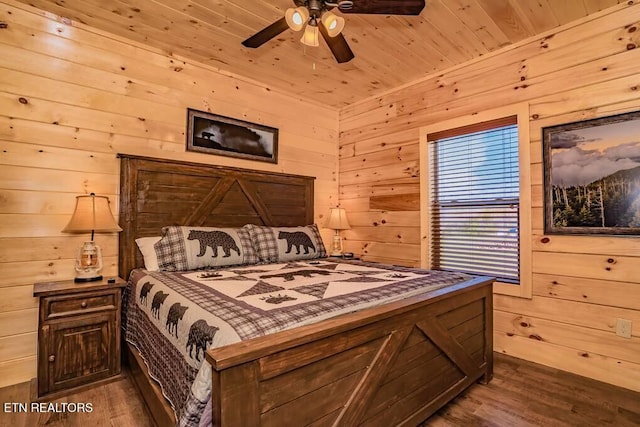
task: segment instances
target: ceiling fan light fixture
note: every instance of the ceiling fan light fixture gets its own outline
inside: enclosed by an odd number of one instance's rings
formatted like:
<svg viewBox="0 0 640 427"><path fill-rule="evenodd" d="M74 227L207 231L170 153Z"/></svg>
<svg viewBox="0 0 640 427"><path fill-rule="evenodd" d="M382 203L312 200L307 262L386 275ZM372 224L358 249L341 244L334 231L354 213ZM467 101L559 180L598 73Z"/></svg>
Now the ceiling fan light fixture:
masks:
<svg viewBox="0 0 640 427"><path fill-rule="evenodd" d="M309 18L309 13L306 7L300 6L301 7L287 9L285 13L285 17L287 24L292 30L296 31L300 31L304 27L307 22Z"/></svg>
<svg viewBox="0 0 640 427"><path fill-rule="evenodd" d="M302 37L300 40L305 46L315 47L319 46L319 36L318 38L319 33L317 25L314 21L310 21L306 27Z"/></svg>
<svg viewBox="0 0 640 427"><path fill-rule="evenodd" d="M321 18L322 22L327 30L327 32L330 37L334 37L341 33L345 26L345 22L344 18L337 16L331 12L325 12Z"/></svg>

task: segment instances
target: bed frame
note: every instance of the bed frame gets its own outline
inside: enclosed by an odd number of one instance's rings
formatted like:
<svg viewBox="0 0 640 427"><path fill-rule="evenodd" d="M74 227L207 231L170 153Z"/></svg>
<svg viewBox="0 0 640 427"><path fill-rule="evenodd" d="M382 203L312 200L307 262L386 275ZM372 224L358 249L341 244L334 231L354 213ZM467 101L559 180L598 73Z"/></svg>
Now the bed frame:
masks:
<svg viewBox="0 0 640 427"><path fill-rule="evenodd" d="M206 357L213 368L213 425L222 427L303 425L316 426L412 426L420 423L476 381L488 382L493 374L492 339L492 279L478 278L461 284L392 303L333 318L310 325L206 351ZM241 226L247 223L275 226L305 225L313 222L313 178L299 176L121 155L120 220L120 274L127 278L131 269L143 266L142 258L134 242L137 237L158 235L160 228L167 225ZM134 348L124 345L134 379L158 426L175 425L174 413Z"/></svg>

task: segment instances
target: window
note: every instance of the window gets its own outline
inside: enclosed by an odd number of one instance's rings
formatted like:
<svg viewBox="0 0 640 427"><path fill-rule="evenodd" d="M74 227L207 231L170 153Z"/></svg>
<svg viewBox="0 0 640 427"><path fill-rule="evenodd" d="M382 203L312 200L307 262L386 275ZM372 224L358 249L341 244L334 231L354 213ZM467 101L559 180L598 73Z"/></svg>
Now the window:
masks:
<svg viewBox="0 0 640 427"><path fill-rule="evenodd" d="M527 221L530 216L530 186L528 176L528 131L525 139L521 136L522 124L512 110L511 114L491 117L487 121L476 118L455 121L445 127L426 129L426 144L423 162L426 171L420 175L426 194L426 205L422 207L428 214L423 216L423 226L427 231L426 263L429 268L463 272L496 277L502 288L516 288L504 293L527 296L530 292L530 226ZM524 146L526 150L526 162L520 157ZM524 290L513 285L526 285ZM526 114L522 121L529 121Z"/></svg>
<svg viewBox="0 0 640 427"><path fill-rule="evenodd" d="M481 130L463 128L428 136L429 144L431 207L431 267L437 269L450 270L494 276L502 281L518 283L519 279L519 233L518 226L519 192L518 144L516 116L496 122L484 122Z"/></svg>

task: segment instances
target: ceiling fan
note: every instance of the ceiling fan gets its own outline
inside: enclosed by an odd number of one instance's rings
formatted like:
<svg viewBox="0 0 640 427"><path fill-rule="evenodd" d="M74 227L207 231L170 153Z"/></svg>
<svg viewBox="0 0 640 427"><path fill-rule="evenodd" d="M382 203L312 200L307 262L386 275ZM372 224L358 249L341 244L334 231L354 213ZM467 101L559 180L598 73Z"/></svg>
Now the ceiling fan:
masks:
<svg viewBox="0 0 640 427"><path fill-rule="evenodd" d="M340 12L347 14L374 14L397 15L418 15L425 6L425 0L356 0L352 1L344 0L293 0L297 7L288 9L283 17L242 42L245 47L256 48L260 46L290 28L296 31L305 30L301 39L302 43L309 46L318 46L318 32L322 35L338 63L348 62L355 57L341 31L344 27L344 19L330 11L336 7Z"/></svg>

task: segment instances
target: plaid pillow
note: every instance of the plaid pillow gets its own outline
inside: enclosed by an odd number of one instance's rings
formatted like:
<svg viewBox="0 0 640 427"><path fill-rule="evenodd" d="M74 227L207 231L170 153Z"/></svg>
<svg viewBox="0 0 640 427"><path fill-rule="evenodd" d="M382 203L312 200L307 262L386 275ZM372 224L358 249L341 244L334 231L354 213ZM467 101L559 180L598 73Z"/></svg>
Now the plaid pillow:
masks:
<svg viewBox="0 0 640 427"><path fill-rule="evenodd" d="M249 224L242 227L248 230L254 247L262 262L275 262L326 257L327 255L320 233L316 224L306 226L294 227L276 227L260 226Z"/></svg>
<svg viewBox="0 0 640 427"><path fill-rule="evenodd" d="M182 271L229 265L254 264L261 260L252 245L248 231L242 228L222 228L179 226L169 226L162 229L162 239L154 245L158 258L158 266L161 271Z"/></svg>

